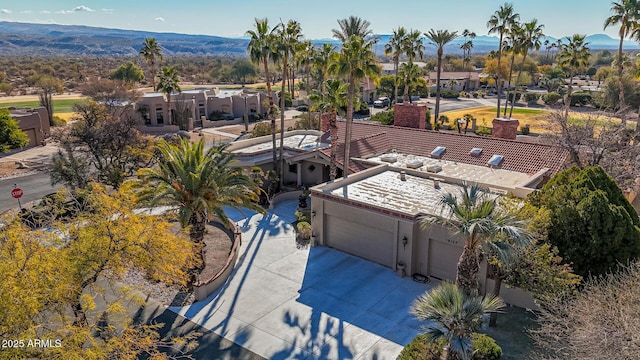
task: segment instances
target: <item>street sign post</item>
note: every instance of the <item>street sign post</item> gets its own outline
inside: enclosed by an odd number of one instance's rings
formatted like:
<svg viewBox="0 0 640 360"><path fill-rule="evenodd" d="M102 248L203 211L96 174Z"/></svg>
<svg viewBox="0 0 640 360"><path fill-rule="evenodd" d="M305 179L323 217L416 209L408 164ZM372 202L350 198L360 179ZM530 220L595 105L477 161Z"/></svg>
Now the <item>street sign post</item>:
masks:
<svg viewBox="0 0 640 360"><path fill-rule="evenodd" d="M23 195L23 190L17 187L17 184L14 184L14 189L11 190L11 196L16 199L17 199L20 209L22 210L20 199Z"/></svg>

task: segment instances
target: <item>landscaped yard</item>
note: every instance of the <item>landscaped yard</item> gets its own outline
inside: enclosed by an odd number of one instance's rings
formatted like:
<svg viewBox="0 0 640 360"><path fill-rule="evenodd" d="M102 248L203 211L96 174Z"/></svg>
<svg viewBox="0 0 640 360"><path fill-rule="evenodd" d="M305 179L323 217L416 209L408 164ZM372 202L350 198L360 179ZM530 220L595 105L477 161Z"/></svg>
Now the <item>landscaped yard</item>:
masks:
<svg viewBox="0 0 640 360"><path fill-rule="evenodd" d="M502 348L503 352L502 360L517 360L529 358L533 346L532 341L526 332L527 329L535 326L535 316L530 312L524 309L516 307L507 307L498 315L498 322L496 327L487 327L486 330L481 331L494 339L498 345Z"/></svg>
<svg viewBox="0 0 640 360"><path fill-rule="evenodd" d="M545 115L547 111L538 109L514 108L513 113L513 117L519 120L520 124L520 128L529 123L532 132L545 132L544 126L546 123ZM496 107L485 106L487 107L483 107L454 111L442 113L444 115L448 117L451 123L454 119L462 118L464 115L469 114L477 119L477 126L485 126L492 127L491 123L496 114Z"/></svg>

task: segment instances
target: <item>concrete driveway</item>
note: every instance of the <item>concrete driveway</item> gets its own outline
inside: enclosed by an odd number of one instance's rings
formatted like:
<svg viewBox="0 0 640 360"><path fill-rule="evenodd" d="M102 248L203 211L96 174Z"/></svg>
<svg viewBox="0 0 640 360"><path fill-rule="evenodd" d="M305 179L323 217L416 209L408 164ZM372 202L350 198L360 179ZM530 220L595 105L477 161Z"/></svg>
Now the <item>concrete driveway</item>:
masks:
<svg viewBox="0 0 640 360"><path fill-rule="evenodd" d="M411 304L415 298L433 286L414 282L409 278L400 278L391 270L371 262L325 247L303 248L296 245L295 234L291 225L297 204L295 200L281 203L265 217L251 213L247 218L235 211L227 211L243 230L242 252L235 270L225 285L207 299L187 307L170 307L171 310L255 353L269 359L395 359L405 345L411 341L420 331L421 324L408 313Z"/></svg>

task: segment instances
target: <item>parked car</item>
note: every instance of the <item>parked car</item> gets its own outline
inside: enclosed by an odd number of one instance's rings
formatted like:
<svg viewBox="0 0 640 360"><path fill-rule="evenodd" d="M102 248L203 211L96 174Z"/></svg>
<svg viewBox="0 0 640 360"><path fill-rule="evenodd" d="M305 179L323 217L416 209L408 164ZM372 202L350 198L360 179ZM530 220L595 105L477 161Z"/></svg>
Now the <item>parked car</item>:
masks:
<svg viewBox="0 0 640 360"><path fill-rule="evenodd" d="M384 107L389 106L390 100L388 97L381 97L374 101L373 106L377 108L381 108Z"/></svg>

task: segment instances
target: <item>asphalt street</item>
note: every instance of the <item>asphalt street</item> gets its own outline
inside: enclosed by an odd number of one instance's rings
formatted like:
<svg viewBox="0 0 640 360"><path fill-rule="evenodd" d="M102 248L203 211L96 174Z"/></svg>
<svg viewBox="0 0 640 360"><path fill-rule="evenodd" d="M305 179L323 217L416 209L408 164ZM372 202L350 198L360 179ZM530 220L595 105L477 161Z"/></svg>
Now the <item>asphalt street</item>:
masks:
<svg viewBox="0 0 640 360"><path fill-rule="evenodd" d="M45 172L9 179L0 180L0 213L10 209L18 207L18 201L11 197L11 191L14 187L16 185L23 190L23 195L20 201L22 204L42 198L43 196L54 192L61 187L61 185L51 186L49 174Z"/></svg>

